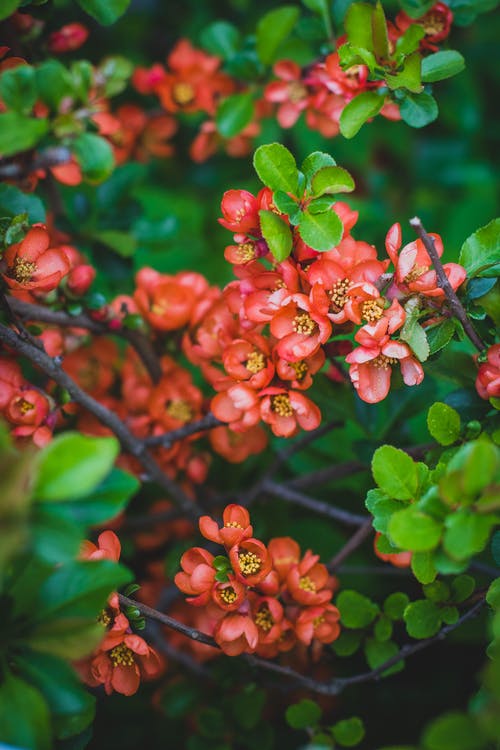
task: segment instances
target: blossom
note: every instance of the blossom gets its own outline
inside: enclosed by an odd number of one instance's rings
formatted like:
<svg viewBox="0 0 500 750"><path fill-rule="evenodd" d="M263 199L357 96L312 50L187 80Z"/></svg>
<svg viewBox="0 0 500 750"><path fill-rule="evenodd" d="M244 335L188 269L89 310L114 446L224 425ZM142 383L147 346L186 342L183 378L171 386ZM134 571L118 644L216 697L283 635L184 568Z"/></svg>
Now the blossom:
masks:
<svg viewBox="0 0 500 750"><path fill-rule="evenodd" d="M270 346L268 340L259 334L249 334L244 338L235 339L225 350L222 357L224 368L230 378L239 381L244 381L250 386L255 389L263 388L269 384L274 374L274 366L270 357Z"/></svg>
<svg viewBox="0 0 500 750"><path fill-rule="evenodd" d="M500 397L500 344L495 344L488 349L486 357L486 362L480 364L475 384L479 395L484 399L496 398Z"/></svg>
<svg viewBox="0 0 500 750"><path fill-rule="evenodd" d="M286 582L287 588L292 598L298 603L302 605L309 606L324 604L330 600L332 596L331 588L327 588L329 583L329 575L326 566L318 562L319 556L313 554L309 549L301 561L297 564L291 567L287 575Z"/></svg>
<svg viewBox="0 0 500 750"><path fill-rule="evenodd" d="M188 272L182 272L172 276L161 274L150 268L143 268L136 276L137 287L134 293L133 298L140 311L152 326L161 331L169 331L181 328L188 324L198 297L202 295L208 287L206 280L199 274Z"/></svg>
<svg viewBox="0 0 500 750"><path fill-rule="evenodd" d="M271 82L265 87L264 97L267 101L279 104L276 117L282 128L289 128L293 126L304 109L308 106L310 94L302 79L302 71L298 64L290 60L281 60L274 65L273 71L280 80Z"/></svg>
<svg viewBox="0 0 500 750"><path fill-rule="evenodd" d="M294 629L298 640L306 645L310 645L313 639L325 644L330 643L337 639L340 633L340 612L333 604L327 604L322 606L315 606L307 607L300 612L294 624Z"/></svg>
<svg viewBox="0 0 500 750"><path fill-rule="evenodd" d="M76 50L84 44L89 34L88 29L80 23L70 23L51 33L48 40L48 50L54 54L59 54Z"/></svg>
<svg viewBox="0 0 500 750"><path fill-rule="evenodd" d="M225 611L235 611L239 609L245 600L246 590L242 583L235 579L234 575L228 575L228 581L215 583L212 589L212 598L215 604Z"/></svg>
<svg viewBox="0 0 500 750"><path fill-rule="evenodd" d="M293 294L288 303L283 305L280 309L272 318L270 324L271 333L278 339L275 350L280 357L291 362L302 360L316 353L319 349L329 338L332 330L331 323L325 315L319 314L306 295L300 294Z"/></svg>
<svg viewBox="0 0 500 750"><path fill-rule="evenodd" d="M253 529L250 523L250 517L247 509L237 504L230 504L223 510L223 525L219 528L218 524L210 516L202 516L199 521L200 532L206 538L224 546L230 548L239 543L244 539L252 538Z"/></svg>
<svg viewBox="0 0 500 750"><path fill-rule="evenodd" d="M399 12L395 19L395 25L400 33L404 33L410 25L417 24L423 27L425 35L420 42L421 49L432 51L436 51L438 47L436 43L445 39L449 34L453 18L453 12L445 2L436 2L424 15L417 18L412 18L403 11Z"/></svg>
<svg viewBox="0 0 500 750"><path fill-rule="evenodd" d="M295 434L300 426L303 430L312 430L317 428L321 421L321 414L319 408L309 399L299 392L276 387L269 387L260 392L262 399L260 405L260 412L262 420L270 426L274 434L280 437L289 437Z"/></svg>
<svg viewBox="0 0 500 750"><path fill-rule="evenodd" d="M52 429L47 423L50 410L50 404L48 398L37 389L24 386L16 392L5 406L4 415L9 422L14 425L12 435L20 438L31 437L37 447L42 447L48 443L52 436Z"/></svg>
<svg viewBox="0 0 500 750"><path fill-rule="evenodd" d="M272 557L273 567L277 572L281 581L285 581L290 570L293 566L297 565L300 559L300 547L298 543L290 537L279 537L271 539L268 545L268 550Z"/></svg>
<svg viewBox="0 0 500 750"><path fill-rule="evenodd" d="M46 293L56 288L61 280L70 271L70 264L66 255L60 248L50 248L50 237L45 225L39 224L32 227L21 242L13 244L5 250L4 256L7 266L7 271L1 275L11 289L35 291Z"/></svg>
<svg viewBox="0 0 500 750"><path fill-rule="evenodd" d="M259 454L264 450L268 443L268 439L265 431L259 425L255 425L247 430L243 433L238 433L225 426L220 426L210 431L209 436L210 444L214 451L231 463L240 463L247 459L249 455Z"/></svg>
<svg viewBox="0 0 500 750"><path fill-rule="evenodd" d="M156 652L140 636L130 633L126 633L120 643L107 650L98 650L91 660L84 672L79 670L86 683L93 687L103 684L108 695L114 691L129 696L137 692L142 678L154 678L161 671L161 662Z"/></svg>
<svg viewBox="0 0 500 750"><path fill-rule="evenodd" d="M119 560L121 552L121 545L119 539L113 531L108 530L101 533L98 538L96 545L86 539L82 544L80 555L82 559L93 560L99 560L106 559L116 562Z"/></svg>
<svg viewBox="0 0 500 750"><path fill-rule="evenodd" d="M251 653L255 651L258 643L258 630L256 625L250 616L237 613L228 613L218 624L214 633L214 638L217 643L225 654L232 656L238 655L242 653Z"/></svg>
<svg viewBox="0 0 500 750"><path fill-rule="evenodd" d="M245 190L229 190L224 193L221 203L221 209L224 217L218 219L219 223L226 228L234 232L247 234L257 230L259 226L258 205L257 198L251 193Z"/></svg>
<svg viewBox="0 0 500 750"><path fill-rule="evenodd" d="M244 431L257 424L260 418L259 401L258 395L251 387L242 383L231 386L225 391L218 394L211 400L211 409L213 414L222 421L229 423L232 430L239 431Z"/></svg>
<svg viewBox="0 0 500 750"><path fill-rule="evenodd" d="M211 591L214 584L216 571L212 564L214 559L213 555L203 548L195 547L188 550L182 555L180 563L183 571L176 574L174 580L177 587L184 593L189 595L187 601L196 606L202 606L207 604L211 595Z"/></svg>
<svg viewBox="0 0 500 750"><path fill-rule="evenodd" d="M229 556L236 577L240 582L250 586L255 586L261 581L265 579L272 567L272 559L265 545L259 540L252 538L243 538L230 549Z"/></svg>

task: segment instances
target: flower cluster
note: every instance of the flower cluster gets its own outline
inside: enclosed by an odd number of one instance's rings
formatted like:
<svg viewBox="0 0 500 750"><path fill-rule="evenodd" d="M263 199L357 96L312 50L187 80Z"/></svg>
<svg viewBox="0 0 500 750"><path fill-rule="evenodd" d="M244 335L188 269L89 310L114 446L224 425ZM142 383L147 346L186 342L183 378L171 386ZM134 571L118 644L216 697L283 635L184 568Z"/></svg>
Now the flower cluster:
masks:
<svg viewBox="0 0 500 750"><path fill-rule="evenodd" d="M105 630L104 638L97 649L88 657L78 662L75 666L82 680L91 687L103 686L108 695L114 692L129 696L137 692L142 679L154 679L161 672L163 665L157 653L139 636L133 633L128 619L120 609L118 595L114 592L109 598L107 608L103 610L98 619ZM113 531L104 531L99 535L97 546L88 541L84 542L81 554L82 559L91 560L107 559L118 562L121 551L121 544Z"/></svg>
<svg viewBox="0 0 500 750"><path fill-rule="evenodd" d="M340 634L339 611L331 603L335 582L317 556L309 550L302 557L298 543L288 537L272 539L267 546L254 537L248 511L241 506L232 504L224 508L222 528L209 515L199 519L200 531L205 538L224 547L227 555L214 556L202 547L190 548L181 558L182 571L175 576L175 584L188 596L187 600L192 606L205 608L210 624L209 632L225 654L233 656L243 653L256 653L269 659L300 644L317 646L333 642Z"/></svg>
<svg viewBox="0 0 500 750"><path fill-rule="evenodd" d="M479 365L476 381L476 388L482 399L500 398L500 344L495 344L489 348L486 354L486 361Z"/></svg>

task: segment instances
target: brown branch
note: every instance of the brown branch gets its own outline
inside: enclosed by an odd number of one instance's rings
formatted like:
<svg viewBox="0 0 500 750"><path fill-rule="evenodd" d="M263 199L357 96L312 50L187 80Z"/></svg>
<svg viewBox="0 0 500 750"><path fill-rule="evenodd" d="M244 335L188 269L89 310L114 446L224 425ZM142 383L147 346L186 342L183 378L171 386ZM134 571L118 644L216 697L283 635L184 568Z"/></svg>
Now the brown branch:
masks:
<svg viewBox="0 0 500 750"><path fill-rule="evenodd" d="M334 572L341 564L346 559L362 544L372 531L372 519L370 516L358 529L340 550L330 561L327 566L329 572Z"/></svg>
<svg viewBox="0 0 500 750"><path fill-rule="evenodd" d="M201 432L210 430L224 423L211 413L208 414L196 421L190 422L179 428L160 435L156 435L146 438L144 442L149 447L162 446L168 448L174 443L185 438Z"/></svg>
<svg viewBox="0 0 500 750"><path fill-rule="evenodd" d="M438 281L441 288L445 293L454 316L461 322L466 334L474 345L480 352L484 350L486 346L472 325L463 306L450 283L435 247L434 240L425 230L419 217L414 217L409 222L422 241L435 269Z"/></svg>
<svg viewBox="0 0 500 750"><path fill-rule="evenodd" d="M13 297L9 297L9 304L11 308L17 315L25 320L40 322L65 328L82 328L97 335L114 335L126 340L135 350L143 363L153 382L158 382L162 373L159 361L148 338L141 332L122 327L117 330L112 329L104 323L93 320L90 316L83 314L73 316L63 311L50 309L41 305L31 304Z"/></svg>
<svg viewBox="0 0 500 750"><path fill-rule="evenodd" d="M248 663L258 668L278 674L311 691L320 694L333 696L339 694L352 685L374 681L378 680L388 669L403 660L445 639L447 635L455 630L467 621L478 615L485 601L484 592L478 601L458 619L456 623L443 627L435 636L404 646L393 656L373 670L344 678L336 678L327 682L321 682L300 673L291 668L272 661L250 655L243 655ZM144 615L185 635L193 640L215 648L219 648L214 639L198 630L185 625L177 620L142 603L119 594L119 600L122 605L135 607Z"/></svg>
<svg viewBox="0 0 500 750"><path fill-rule="evenodd" d="M325 484L326 482L341 479L348 476L365 471L369 471L370 467L356 460L352 460L339 464L333 465L328 467L304 474L291 480L286 483L288 487L296 489Z"/></svg>
<svg viewBox="0 0 500 750"><path fill-rule="evenodd" d="M367 523L367 515L362 515L354 514L325 502L314 498L293 489L286 485L276 483L270 480L266 480L262 486L262 491L290 503L298 505L319 514L336 520L347 525L359 527Z"/></svg>
<svg viewBox="0 0 500 750"><path fill-rule="evenodd" d="M147 450L142 440L136 438L114 412L108 409L80 388L66 372L62 370L58 361L51 358L45 351L38 348L4 325L0 325L0 341L26 357L51 379L63 388L67 390L74 400L94 415L101 423L109 428L119 440L123 448L137 459L146 471L149 478L165 490L180 509L189 516L197 519L201 514L195 503L186 495L180 487L165 474L154 458Z"/></svg>
<svg viewBox="0 0 500 750"><path fill-rule="evenodd" d="M52 146L38 153L27 163L21 163L15 160L6 161L2 160L0 164L0 179L22 179L38 169L45 169L67 163L71 161L72 155L69 149L63 146Z"/></svg>

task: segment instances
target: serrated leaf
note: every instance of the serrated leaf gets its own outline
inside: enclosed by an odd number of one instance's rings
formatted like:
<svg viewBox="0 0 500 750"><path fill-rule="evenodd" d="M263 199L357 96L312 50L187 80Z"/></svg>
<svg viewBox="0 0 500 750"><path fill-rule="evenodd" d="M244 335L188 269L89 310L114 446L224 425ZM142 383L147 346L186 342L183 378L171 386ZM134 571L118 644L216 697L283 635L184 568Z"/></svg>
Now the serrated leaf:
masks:
<svg viewBox="0 0 500 750"><path fill-rule="evenodd" d="M438 544L441 538L442 532L442 527L441 523L429 515L422 512L415 506L411 506L395 513L389 521L388 532L394 543L403 550L408 550L414 552L428 551L434 549Z"/></svg>
<svg viewBox="0 0 500 750"><path fill-rule="evenodd" d="M296 194L298 186L299 175L294 157L286 147L278 143L273 143L261 146L257 149L254 155L253 162L254 168L262 182L274 191L280 190L289 193Z"/></svg>
<svg viewBox="0 0 500 750"><path fill-rule="evenodd" d="M367 627L373 621L379 612L379 607L368 598L356 591L352 590L345 590L340 592L336 602L341 614L341 622L345 627L354 629Z"/></svg>
<svg viewBox="0 0 500 750"><path fill-rule="evenodd" d="M311 185L312 191L315 196L321 196L324 194L333 194L341 192L352 192L355 188L355 184L353 179L347 170L337 166L326 166L317 171L311 179Z"/></svg>
<svg viewBox="0 0 500 750"><path fill-rule="evenodd" d="M287 723L294 729L304 729L309 727L313 727L317 724L321 717L322 711L316 702L309 699L304 699L299 702L288 707L285 715Z"/></svg>
<svg viewBox="0 0 500 750"><path fill-rule="evenodd" d="M416 552L412 554L411 567L413 573L419 582L423 584L430 583L435 580L437 573L436 566L435 568L432 552Z"/></svg>
<svg viewBox="0 0 500 750"><path fill-rule="evenodd" d="M427 417L427 426L432 437L443 446L451 445L458 440L460 433L460 417L458 413L448 405L441 402L435 402L430 408Z"/></svg>
<svg viewBox="0 0 500 750"><path fill-rule="evenodd" d="M486 277L497 276L500 272L500 217L492 221L469 236L462 246L459 261L465 267L469 277Z"/></svg>
<svg viewBox="0 0 500 750"><path fill-rule="evenodd" d="M303 211L299 226L299 233L304 242L313 249L319 252L324 252L332 249L339 243L342 238L343 230L343 225L337 214L333 210L318 214L312 214L307 211Z"/></svg>
<svg viewBox="0 0 500 750"><path fill-rule="evenodd" d="M301 166L302 171L309 183L316 172L325 167L330 166L335 166L336 164L335 159L329 154L325 152L315 151L308 155Z"/></svg>
<svg viewBox="0 0 500 750"><path fill-rule="evenodd" d="M402 70L394 75L390 74L385 76L386 84L392 89L404 88L413 93L418 93L422 91L421 68L421 55L417 50L405 59Z"/></svg>
<svg viewBox="0 0 500 750"><path fill-rule="evenodd" d="M454 320L448 318L441 323L425 330L429 347L429 355L434 354L443 349L452 339L456 330Z"/></svg>
<svg viewBox="0 0 500 750"><path fill-rule="evenodd" d="M423 639L431 637L439 631L441 623L440 611L436 604L426 599L424 600L418 600L409 604L404 613L404 618L408 633L412 637L418 639Z"/></svg>
<svg viewBox="0 0 500 750"><path fill-rule="evenodd" d="M383 445L375 451L372 461L372 472L377 485L390 497L399 500L409 500L415 497L418 487L418 476L416 464L408 454L390 445Z"/></svg>

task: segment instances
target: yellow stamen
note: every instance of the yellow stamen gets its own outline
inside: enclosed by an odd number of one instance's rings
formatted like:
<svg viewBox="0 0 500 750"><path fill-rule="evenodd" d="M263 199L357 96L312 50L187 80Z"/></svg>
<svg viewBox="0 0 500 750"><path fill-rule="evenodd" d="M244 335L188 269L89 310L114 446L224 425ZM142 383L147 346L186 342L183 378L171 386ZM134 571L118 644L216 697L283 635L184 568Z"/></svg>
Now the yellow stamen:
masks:
<svg viewBox="0 0 500 750"><path fill-rule="evenodd" d="M393 357L389 357L383 354L379 354L378 356L371 361L371 364L378 369L388 369L392 365L396 364L398 361L398 359Z"/></svg>
<svg viewBox="0 0 500 750"><path fill-rule="evenodd" d="M337 313L341 311L347 301L348 297L347 293L351 285L349 279L345 278L337 281L333 286L330 292L331 306L333 312Z"/></svg>
<svg viewBox="0 0 500 750"><path fill-rule="evenodd" d="M274 620L267 605L263 605L256 614L254 619L257 626L263 630L267 632L271 629L274 624Z"/></svg>
<svg viewBox="0 0 500 750"><path fill-rule="evenodd" d="M298 313L295 317L292 324L294 331L300 334L307 335L307 336L312 335L317 327L317 325L311 317L306 311L302 313Z"/></svg>
<svg viewBox="0 0 500 750"><path fill-rule="evenodd" d="M240 243L237 247L236 254L238 258L241 262L247 262L255 258L255 247L254 243L250 242L246 242L244 243Z"/></svg>
<svg viewBox="0 0 500 750"><path fill-rule="evenodd" d="M284 394L279 394L271 397L271 408L274 412L280 416L285 417L291 417L293 414L293 409L288 395Z"/></svg>
<svg viewBox="0 0 500 750"><path fill-rule="evenodd" d="M23 415L28 413L34 409L34 405L30 402L23 398L21 398L17 403L18 407Z"/></svg>
<svg viewBox="0 0 500 750"><path fill-rule="evenodd" d="M255 553L248 551L244 552L240 552L238 558L240 569L243 576L248 576L252 575L256 573L261 569L262 563L260 559Z"/></svg>
<svg viewBox="0 0 500 750"><path fill-rule="evenodd" d="M219 596L222 601L227 604L232 604L237 599L237 595L233 587L229 586L219 590Z"/></svg>
<svg viewBox="0 0 500 750"><path fill-rule="evenodd" d="M107 611L103 609L97 618L98 622L105 627L108 627L111 623L111 618Z"/></svg>
<svg viewBox="0 0 500 750"><path fill-rule="evenodd" d="M30 281L33 275L37 269L37 265L35 262L31 261L18 257L14 261L13 278L20 283L25 283Z"/></svg>
<svg viewBox="0 0 500 750"><path fill-rule="evenodd" d="M296 374L296 380L300 382L304 379L308 371L308 367L305 361L301 360L301 361L289 363L292 368Z"/></svg>
<svg viewBox="0 0 500 750"><path fill-rule="evenodd" d="M404 280L407 284L416 280L428 270L428 268L424 266L415 265L412 269L406 276Z"/></svg>
<svg viewBox="0 0 500 750"><path fill-rule="evenodd" d="M445 22L442 16L438 13L432 12L428 12L424 17L420 23L423 27L426 34L432 36L441 32L442 32L445 27Z"/></svg>
<svg viewBox="0 0 500 750"><path fill-rule="evenodd" d="M299 588L300 588L305 591L312 592L316 592L316 587L315 583L311 580L309 576L304 576L299 579Z"/></svg>
<svg viewBox="0 0 500 750"><path fill-rule="evenodd" d="M298 81L292 81L288 86L288 100L293 103L296 103L302 100L307 94L307 89L303 84Z"/></svg>
<svg viewBox="0 0 500 750"><path fill-rule="evenodd" d="M173 418L185 423L191 420L193 416L193 412L191 407L186 401L180 400L172 400L169 404L166 409L167 414Z"/></svg>
<svg viewBox="0 0 500 750"><path fill-rule="evenodd" d="M241 529L243 528L239 523L235 521L233 521L225 523L225 527L232 528L236 528Z"/></svg>
<svg viewBox="0 0 500 750"><path fill-rule="evenodd" d="M315 628L317 627L325 621L325 620L324 616L319 616L313 619L313 627Z"/></svg>
<svg viewBox="0 0 500 750"><path fill-rule="evenodd" d="M175 84L172 90L172 97L177 104L181 106L187 105L192 102L195 96L195 91L192 85L184 82L179 83Z"/></svg>
<svg viewBox="0 0 500 750"><path fill-rule="evenodd" d="M245 366L251 373L255 374L259 372L265 368L265 359L264 355L256 350L250 353L246 362Z"/></svg>
<svg viewBox="0 0 500 750"><path fill-rule="evenodd" d="M378 320L382 317L383 313L384 302L381 298L377 298L379 299L365 301L362 306L362 317L370 323L374 322Z"/></svg>
<svg viewBox="0 0 500 750"><path fill-rule="evenodd" d="M113 666L133 666L135 662L134 655L132 651L124 643L120 643L112 649L109 653L110 658L112 662Z"/></svg>

